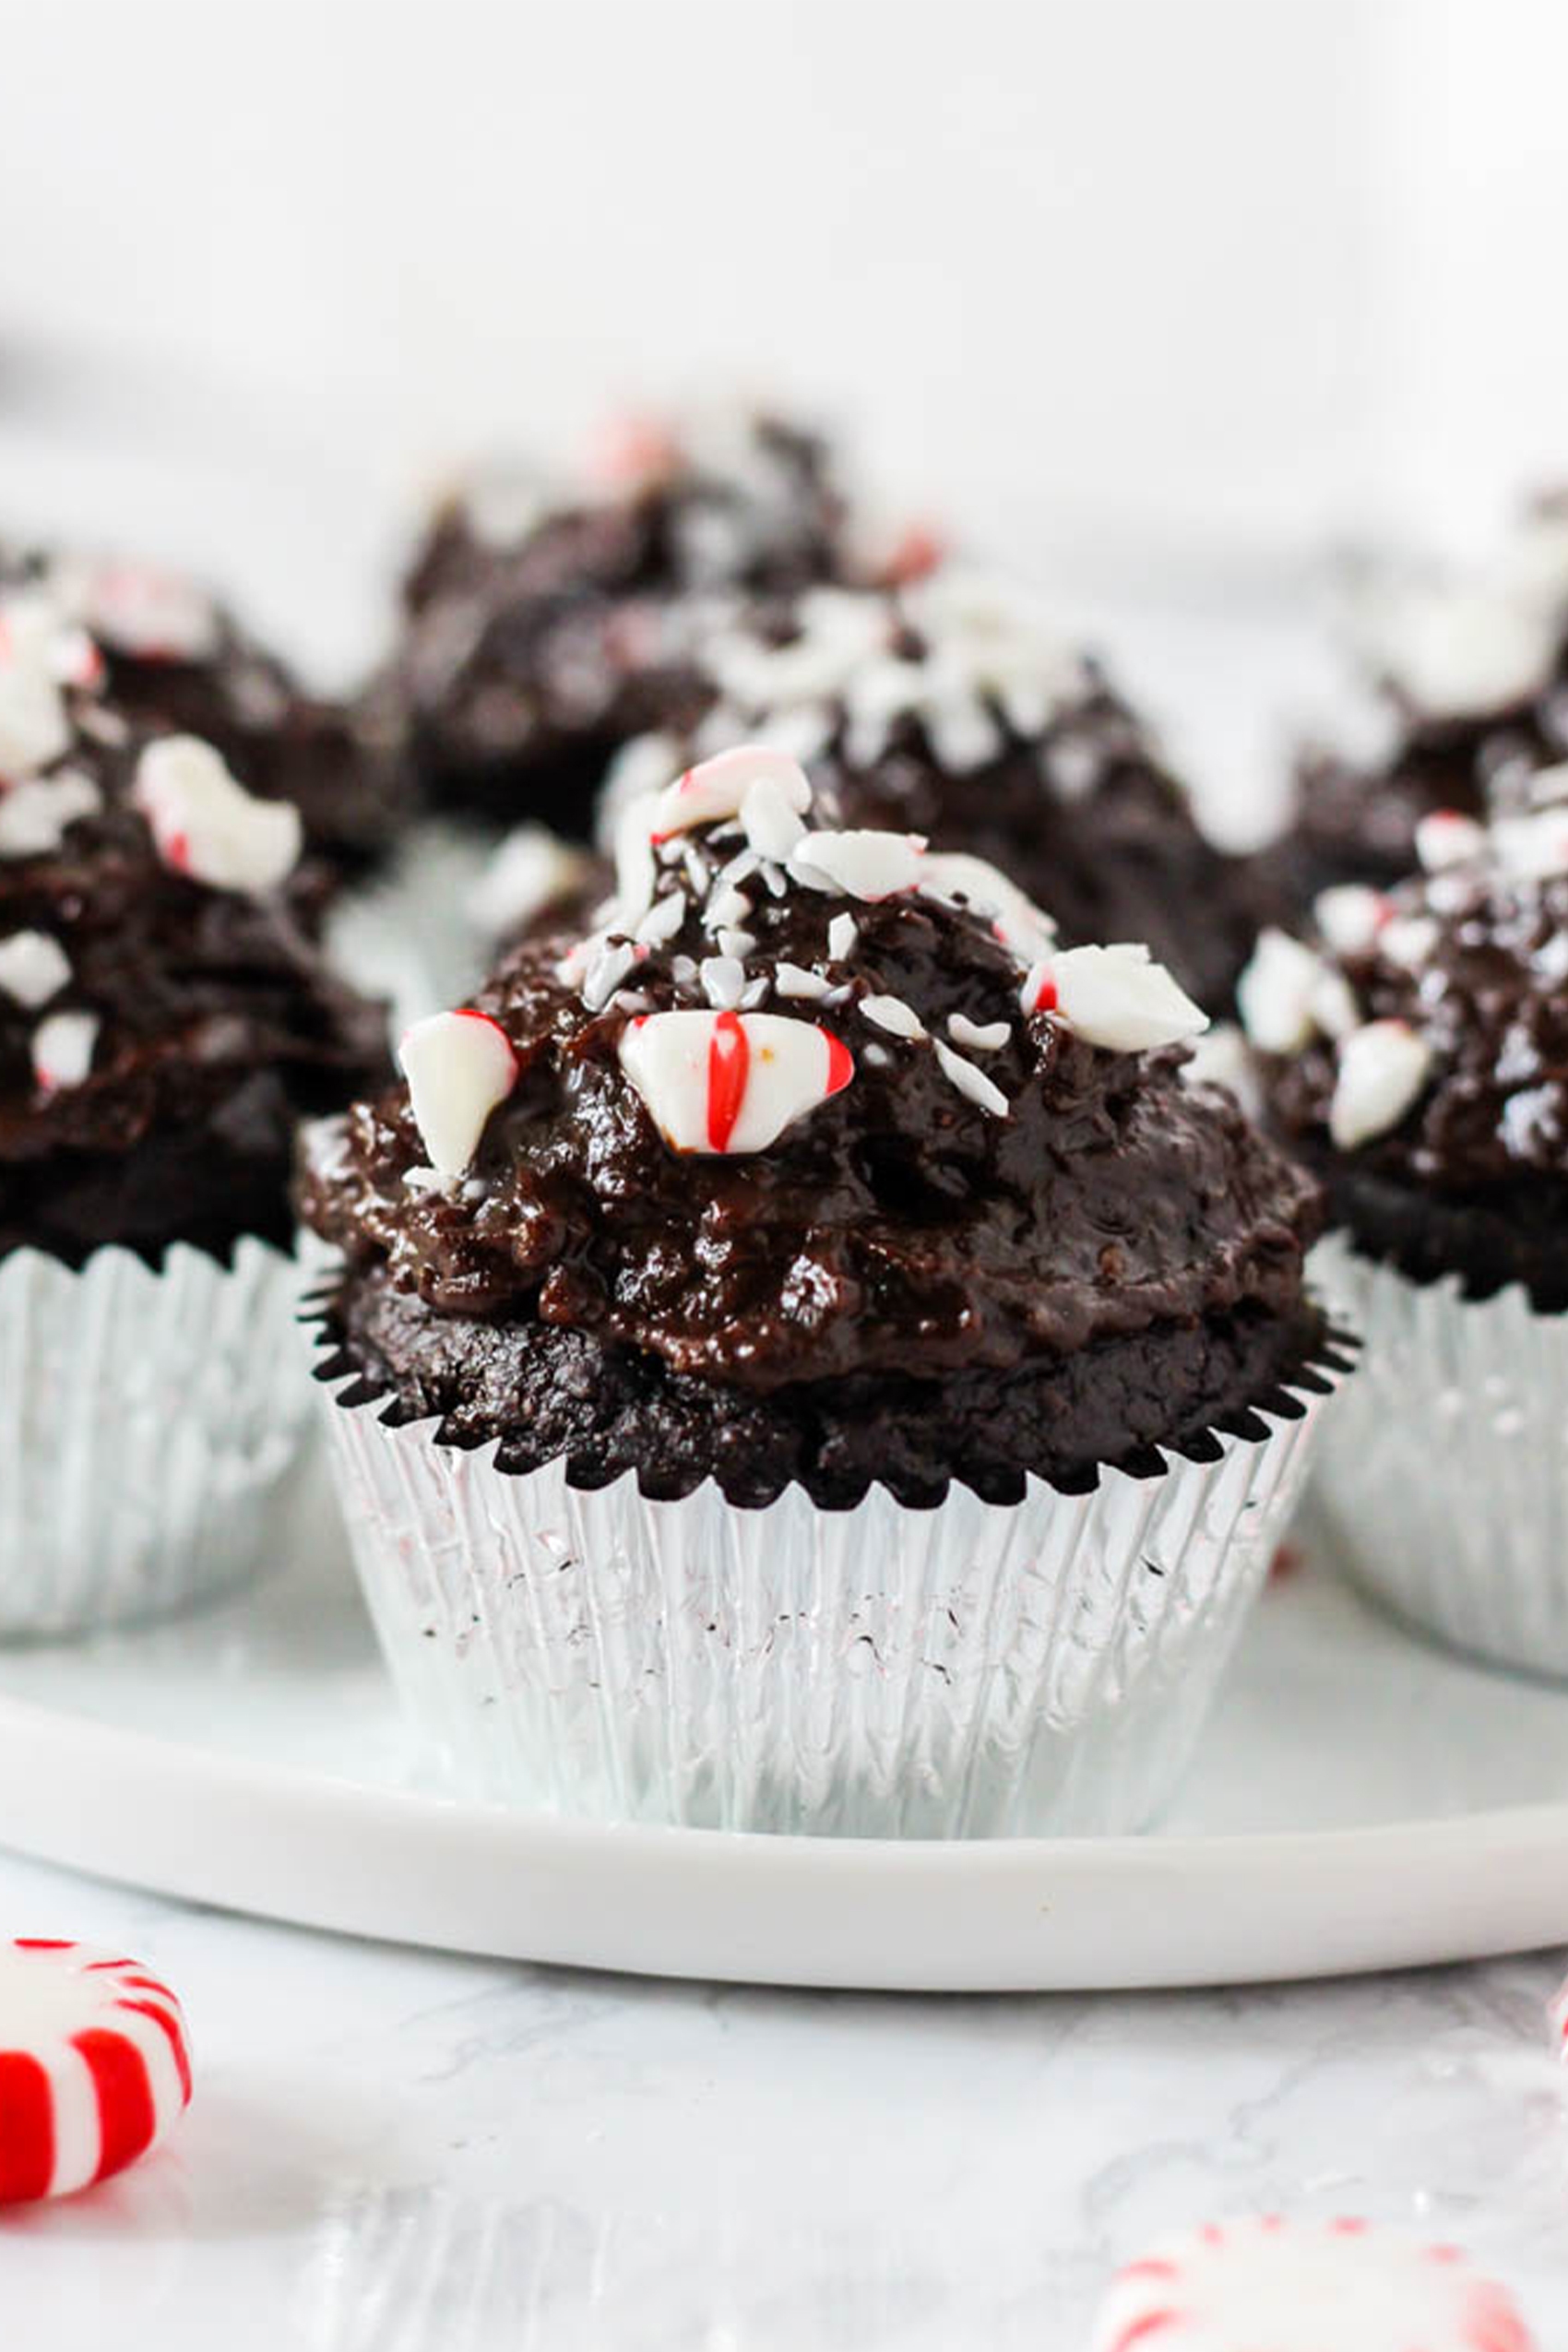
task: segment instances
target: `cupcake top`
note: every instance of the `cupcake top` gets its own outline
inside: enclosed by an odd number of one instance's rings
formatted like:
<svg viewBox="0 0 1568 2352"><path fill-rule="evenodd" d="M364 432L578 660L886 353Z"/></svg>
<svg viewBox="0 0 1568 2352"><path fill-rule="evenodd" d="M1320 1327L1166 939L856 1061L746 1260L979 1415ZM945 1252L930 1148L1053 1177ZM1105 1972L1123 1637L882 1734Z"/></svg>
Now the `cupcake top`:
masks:
<svg viewBox="0 0 1568 2352"><path fill-rule="evenodd" d="M388 849L408 809L387 726L373 707L359 711L307 694L284 661L264 647L197 580L157 565L81 553L0 545L0 587L43 592L64 618L90 636L102 661L108 695L121 715L135 724L196 735L217 747L248 790L264 797L290 800L299 808L321 886L338 873L357 872Z"/></svg>
<svg viewBox="0 0 1568 2352"><path fill-rule="evenodd" d="M778 594L843 575L851 563L847 506L822 438L776 417L740 413L674 426L648 419L624 419L606 433L580 481L555 483L515 469L479 476L440 508L405 580L406 633L389 683L408 711L415 765L437 798L505 821L531 816L582 838L591 824L591 792L610 754L636 732L698 715L707 697L690 672L691 604L722 590Z"/></svg>
<svg viewBox="0 0 1568 2352"><path fill-rule="evenodd" d="M406 1085L354 1111L304 1175L305 1213L320 1233L445 1317L576 1328L683 1374L757 1394L855 1375L925 1379L1085 1349L1099 1340L1245 1309L1294 1312L1316 1193L1244 1120L1228 1094L1181 1085L1182 1047L1206 1017L1139 945L1059 947L1048 918L983 861L932 850L917 835L825 825L801 767L778 750L751 745L718 755L622 811L615 898L587 939L532 939L512 953L470 1008L420 1026L403 1042Z"/></svg>
<svg viewBox="0 0 1568 2352"><path fill-rule="evenodd" d="M1422 872L1386 893L1356 884L1333 887L1318 898L1313 943L1265 933L1239 991L1244 1027L1262 1061L1272 1120L1290 1144L1327 1174L1336 1210L1363 1241L1417 1271L1456 1270L1479 1289L1521 1277L1544 1295L1568 1285L1568 1253L1560 1236L1568 1198L1568 766L1536 773L1533 806L1483 825L1459 812L1429 813L1416 830Z"/></svg>
<svg viewBox="0 0 1568 2352"><path fill-rule="evenodd" d="M710 707L695 730L644 738L626 747L610 774L600 830L609 831L624 801L739 736L773 744L804 761L822 805L842 825L919 830L936 849L969 852L996 865L1051 912L1066 940L1141 939L1207 1009L1226 1006L1257 931L1277 907L1257 889L1248 861L1227 856L1206 837L1151 735L1089 659L1074 650L1036 600L1008 581L951 568L886 594L821 586L790 599L732 603L711 619L691 658Z"/></svg>
<svg viewBox="0 0 1568 2352"><path fill-rule="evenodd" d="M77 1264L101 1242L122 1242L151 1255L179 1238L222 1253L243 1231L283 1241L291 1231L286 1177L295 1114L328 1109L374 1078L382 1062L379 1016L328 977L302 932L295 902L304 830L296 807L248 794L213 744L151 728L120 704L97 642L42 588L0 592L0 1252L30 1242Z"/></svg>
<svg viewBox="0 0 1568 2352"><path fill-rule="evenodd" d="M1416 865L1415 831L1426 814L1451 809L1477 817L1517 806L1531 771L1568 756L1568 502L1561 496L1538 500L1490 562L1467 576L1418 576L1378 580L1360 599L1353 629L1359 666L1382 698L1388 741L1377 757L1367 760L1316 744L1305 750L1297 769L1295 812L1278 856L1283 881L1300 908L1336 881L1362 881L1382 887L1402 879Z"/></svg>

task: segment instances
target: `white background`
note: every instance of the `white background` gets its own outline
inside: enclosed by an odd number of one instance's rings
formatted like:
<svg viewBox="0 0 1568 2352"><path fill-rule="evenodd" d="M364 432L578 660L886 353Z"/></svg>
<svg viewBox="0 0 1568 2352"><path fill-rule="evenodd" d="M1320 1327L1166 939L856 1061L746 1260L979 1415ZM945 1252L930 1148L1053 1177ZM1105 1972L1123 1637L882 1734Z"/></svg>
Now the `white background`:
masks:
<svg viewBox="0 0 1568 2352"><path fill-rule="evenodd" d="M784 388L856 426L876 469L905 498L949 512L989 543L1086 578L1180 580L1199 559L1261 579L1390 516L1430 537L1491 521L1508 485L1567 463L1568 305L1561 292L1568 14L1542 0L671 0L663 6L288 0L244 12L193 0L5 8L0 62L0 422L14 447L87 416L101 454L61 489L46 468L0 472L8 510L136 502L108 469L122 443L228 468L243 443L251 530L219 498L207 534L243 564L269 535L368 540L422 476L478 443L569 444L612 399L729 386Z"/></svg>

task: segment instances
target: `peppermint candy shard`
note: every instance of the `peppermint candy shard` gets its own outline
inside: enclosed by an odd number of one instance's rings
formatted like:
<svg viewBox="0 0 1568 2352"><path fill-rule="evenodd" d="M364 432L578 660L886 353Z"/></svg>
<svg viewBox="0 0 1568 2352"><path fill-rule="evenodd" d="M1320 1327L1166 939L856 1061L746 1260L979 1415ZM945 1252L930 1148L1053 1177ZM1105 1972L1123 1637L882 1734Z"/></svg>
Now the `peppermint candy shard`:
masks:
<svg viewBox="0 0 1568 2352"><path fill-rule="evenodd" d="M1158 2242L1114 2278L1098 2315L1089 2352L1541 2352L1537 2339L1507 2290L1479 2273L1455 2246L1413 2242L1352 2216L1309 2222L1266 2214L1211 2223Z"/></svg>
<svg viewBox="0 0 1568 2352"><path fill-rule="evenodd" d="M148 822L160 858L169 867L211 887L256 897L277 888L295 868L303 845L303 821L292 802L255 799L232 776L217 749L196 737L175 735L156 741L140 754L132 797Z"/></svg>
<svg viewBox="0 0 1568 2352"><path fill-rule="evenodd" d="M1275 927L1265 928L1237 984L1236 998L1241 1024L1250 1043L1261 1052L1284 1055L1301 1051L1310 1041L1314 1029L1313 1003L1323 971L1322 960L1313 949Z"/></svg>
<svg viewBox="0 0 1568 2352"><path fill-rule="evenodd" d="M88 1945L53 1939L19 1939L0 1946L0 2204L68 2195L124 2168L160 2143L188 2104L192 2088L189 2053L181 2005L166 1985L134 1961Z"/></svg>
<svg viewBox="0 0 1568 2352"><path fill-rule="evenodd" d="M47 777L30 778L0 790L0 860L20 860L51 854L61 848L69 827L80 819L99 814L104 805L101 789L89 776L71 769L60 769Z"/></svg>
<svg viewBox="0 0 1568 2352"><path fill-rule="evenodd" d="M1208 1016L1189 998L1164 967L1150 960L1146 946L1129 944L1073 948L1056 955L1052 967L1057 1016L1086 1041L1116 1051L1145 1051L1186 1040L1203 1033L1209 1026Z"/></svg>
<svg viewBox="0 0 1568 2352"><path fill-rule="evenodd" d="M435 1014L411 1026L400 1041L398 1059L409 1086L411 1110L431 1165L445 1182L459 1177L470 1165L491 1112L510 1095L517 1081L518 1062L504 1029L485 1014L468 1009Z"/></svg>
<svg viewBox="0 0 1568 2352"><path fill-rule="evenodd" d="M537 823L528 823L513 830L502 841L467 897L469 915L489 938L499 939L520 930L542 910L584 885L594 869L587 853Z"/></svg>
<svg viewBox="0 0 1568 2352"><path fill-rule="evenodd" d="M758 744L742 744L689 768L655 797L650 831L655 844L697 826L740 817L751 794L761 786L767 790L758 807L775 811L778 805L801 814L811 805L811 787L800 764L780 751Z"/></svg>
<svg viewBox="0 0 1568 2352"><path fill-rule="evenodd" d="M0 942L0 992L30 1009L36 1009L60 992L71 977L71 964L58 942L47 933L24 930Z"/></svg>
<svg viewBox="0 0 1568 2352"><path fill-rule="evenodd" d="M71 731L55 658L64 619L53 600L38 593L23 591L0 600L0 779L13 783L51 764L70 746Z"/></svg>
<svg viewBox="0 0 1568 2352"><path fill-rule="evenodd" d="M877 829L805 831L789 860L789 873L804 886L874 902L917 890L921 883L925 867L925 844L919 836L902 836Z"/></svg>
<svg viewBox="0 0 1568 2352"><path fill-rule="evenodd" d="M1313 921L1331 952L1339 956L1359 956L1370 951L1393 911L1385 896L1363 884L1335 885L1321 892L1313 903Z"/></svg>
<svg viewBox="0 0 1568 2352"><path fill-rule="evenodd" d="M1429 1043L1406 1022L1394 1018L1373 1020L1352 1031L1339 1045L1336 1080L1329 1109L1329 1134L1338 1149L1351 1150L1396 1126L1420 1095L1434 1059Z"/></svg>
<svg viewBox="0 0 1568 2352"><path fill-rule="evenodd" d="M70 1090L83 1084L89 1074L101 1028L99 1016L91 1012L61 1011L43 1019L32 1034L31 1051L35 1082L44 1096Z"/></svg>
<svg viewBox="0 0 1568 2352"><path fill-rule="evenodd" d="M920 893L945 904L964 904L990 921L993 933L1026 968L1049 955L1056 939L1056 926L1051 918L989 861L964 852L932 852L923 858Z"/></svg>
<svg viewBox="0 0 1568 2352"><path fill-rule="evenodd" d="M766 1149L788 1127L845 1088L854 1075L854 1059L840 1039L818 1025L776 1014L686 1010L655 1014L629 1022L618 1046L622 1068L670 1148L683 1154L740 1155Z"/></svg>
<svg viewBox="0 0 1568 2352"><path fill-rule="evenodd" d="M1457 811L1439 810L1420 818L1415 831L1415 847L1419 861L1425 872L1431 873L1470 861L1482 853L1488 841L1484 826Z"/></svg>

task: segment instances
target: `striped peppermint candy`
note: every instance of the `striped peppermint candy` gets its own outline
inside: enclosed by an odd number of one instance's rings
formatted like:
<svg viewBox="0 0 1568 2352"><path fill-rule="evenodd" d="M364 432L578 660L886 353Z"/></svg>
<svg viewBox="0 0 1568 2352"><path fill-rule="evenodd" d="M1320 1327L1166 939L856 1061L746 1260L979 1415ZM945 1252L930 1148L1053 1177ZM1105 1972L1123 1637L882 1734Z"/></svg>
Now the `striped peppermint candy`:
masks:
<svg viewBox="0 0 1568 2352"><path fill-rule="evenodd" d="M1298 2223L1269 2214L1213 2223L1161 2241L1118 2275L1099 2312L1090 2352L1538 2352L1538 2343L1507 2291L1481 2275L1451 2244L1425 2245L1379 2231L1358 2218Z"/></svg>
<svg viewBox="0 0 1568 2352"><path fill-rule="evenodd" d="M160 2142L190 2101L191 2073L183 2012L170 1989L133 1960L64 1939L19 1939L0 1945L0 2204L68 2195L122 2169Z"/></svg>
<svg viewBox="0 0 1568 2352"><path fill-rule="evenodd" d="M738 1154L763 1151L792 1123L848 1087L854 1073L853 1057L839 1039L815 1024L785 1016L727 1011L671 1011L633 1019L622 1038L619 1051L623 1069L671 1147L679 1153Z"/></svg>

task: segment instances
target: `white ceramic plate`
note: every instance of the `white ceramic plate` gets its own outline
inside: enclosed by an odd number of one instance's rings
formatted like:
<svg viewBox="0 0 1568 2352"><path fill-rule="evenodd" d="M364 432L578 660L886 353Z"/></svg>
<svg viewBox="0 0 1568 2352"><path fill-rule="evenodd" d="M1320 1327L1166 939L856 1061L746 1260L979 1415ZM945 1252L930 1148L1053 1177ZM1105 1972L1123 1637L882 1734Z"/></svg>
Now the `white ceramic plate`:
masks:
<svg viewBox="0 0 1568 2352"><path fill-rule="evenodd" d="M96 1644L0 1654L0 1842L30 1853L192 1898L328 1928L516 1957L652 1973L827 1985L957 1990L1089 1988L1259 1979L1446 1960L1568 1940L1568 1694L1474 1669L1403 1635L1314 1563L1267 1594L1196 1766L1162 1831L1145 1838L903 1845L588 1827L455 1801L418 1784L327 1507L307 1489L285 1568L261 1591L183 1623Z"/></svg>

